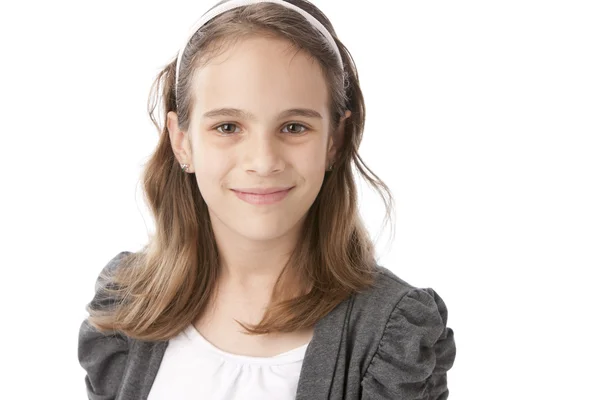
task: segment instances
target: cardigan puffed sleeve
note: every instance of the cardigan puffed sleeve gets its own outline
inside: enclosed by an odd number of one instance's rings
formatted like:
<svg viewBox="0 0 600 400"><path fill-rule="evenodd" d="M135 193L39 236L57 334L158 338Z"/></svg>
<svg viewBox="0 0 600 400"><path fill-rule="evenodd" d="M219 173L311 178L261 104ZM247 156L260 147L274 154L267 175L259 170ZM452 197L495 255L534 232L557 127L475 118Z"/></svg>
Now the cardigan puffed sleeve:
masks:
<svg viewBox="0 0 600 400"><path fill-rule="evenodd" d="M95 329L86 318L80 326L78 344L78 356L80 364L86 372L85 381L88 399L93 400L110 400L116 397L126 365L128 350L128 339L123 335L117 332L103 333ZM111 259L101 272L96 282L94 297L88 307L95 309L101 309L109 306L115 301L102 291L110 282L109 277L113 274L119 263L129 252L121 252Z"/></svg>
<svg viewBox="0 0 600 400"><path fill-rule="evenodd" d="M403 296L391 313L378 347L365 373L362 383L363 390L362 400L388 399L401 400L443 400L448 399L447 372L453 365L456 353L453 330L446 326L448 313L445 303L433 289L414 288Z"/></svg>

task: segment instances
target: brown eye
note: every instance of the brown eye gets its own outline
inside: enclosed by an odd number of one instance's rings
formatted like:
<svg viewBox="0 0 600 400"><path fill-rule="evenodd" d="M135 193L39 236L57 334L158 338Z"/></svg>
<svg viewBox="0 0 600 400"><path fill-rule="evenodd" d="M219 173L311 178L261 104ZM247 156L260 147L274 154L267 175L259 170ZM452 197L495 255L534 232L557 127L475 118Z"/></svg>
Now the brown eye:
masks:
<svg viewBox="0 0 600 400"><path fill-rule="evenodd" d="M286 129L287 128L293 127L292 128L289 133L295 134L299 134L304 133L307 129L304 125L296 123L291 123L286 125Z"/></svg>
<svg viewBox="0 0 600 400"><path fill-rule="evenodd" d="M234 133L235 133L235 128L238 127L234 124L230 123L226 123L218 126L216 129L220 132L226 135L228 135ZM232 130L233 128L233 132Z"/></svg>

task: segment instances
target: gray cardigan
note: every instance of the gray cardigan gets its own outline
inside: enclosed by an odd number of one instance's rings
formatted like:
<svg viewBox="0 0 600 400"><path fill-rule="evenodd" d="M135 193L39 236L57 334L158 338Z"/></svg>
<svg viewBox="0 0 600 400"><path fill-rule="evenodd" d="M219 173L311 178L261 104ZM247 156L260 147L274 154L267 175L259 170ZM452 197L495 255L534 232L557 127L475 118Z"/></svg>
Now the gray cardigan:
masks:
<svg viewBox="0 0 600 400"><path fill-rule="evenodd" d="M301 369L296 396L296 400L319 400L323 399L366 400L392 399L397 400L443 400L448 398L447 372L453 365L456 353L453 330L446 326L448 313L445 303L433 289L413 287L382 266L378 266L376 285L364 293L355 294L341 303L315 325L314 334L307 348ZM118 333L105 335L94 329L86 320L80 325L78 351L79 362L86 372L85 382L88 398L92 400L146 400L168 345L168 341L151 342L135 340ZM98 290L105 284L99 277L92 305L97 306L108 300L100 298ZM103 269L110 272L128 252L120 252Z"/></svg>

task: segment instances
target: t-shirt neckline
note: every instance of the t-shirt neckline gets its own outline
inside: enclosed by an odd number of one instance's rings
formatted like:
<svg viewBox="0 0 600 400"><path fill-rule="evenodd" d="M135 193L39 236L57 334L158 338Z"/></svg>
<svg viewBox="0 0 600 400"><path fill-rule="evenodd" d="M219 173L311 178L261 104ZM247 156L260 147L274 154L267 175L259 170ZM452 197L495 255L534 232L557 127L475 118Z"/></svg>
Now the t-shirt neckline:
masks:
<svg viewBox="0 0 600 400"><path fill-rule="evenodd" d="M195 327L192 323L183 331L191 341L200 345L207 350L222 357L239 363L250 364L269 365L271 366L292 363L303 359L307 348L310 342L280 354L274 356L266 357L250 356L231 353L223 350L217 347L206 339Z"/></svg>

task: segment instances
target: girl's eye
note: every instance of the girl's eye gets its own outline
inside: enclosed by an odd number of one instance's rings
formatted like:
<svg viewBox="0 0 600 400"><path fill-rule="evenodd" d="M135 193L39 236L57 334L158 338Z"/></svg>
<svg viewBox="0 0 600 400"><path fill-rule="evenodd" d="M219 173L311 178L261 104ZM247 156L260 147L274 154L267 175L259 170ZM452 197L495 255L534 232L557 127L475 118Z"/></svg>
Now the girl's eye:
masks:
<svg viewBox="0 0 600 400"><path fill-rule="evenodd" d="M234 124L230 123L224 123L226 124L222 124L215 128L220 132L226 135L229 135L233 133L235 133L235 127L238 127ZM232 126L233 128L233 132L231 132ZM224 128L224 131L220 129L220 128Z"/></svg>
<svg viewBox="0 0 600 400"><path fill-rule="evenodd" d="M288 133L299 134L304 133L307 129L304 125L296 123L291 123L286 125L286 128L291 127L297 128L291 130L293 131ZM297 130L299 129L304 129L302 130Z"/></svg>

